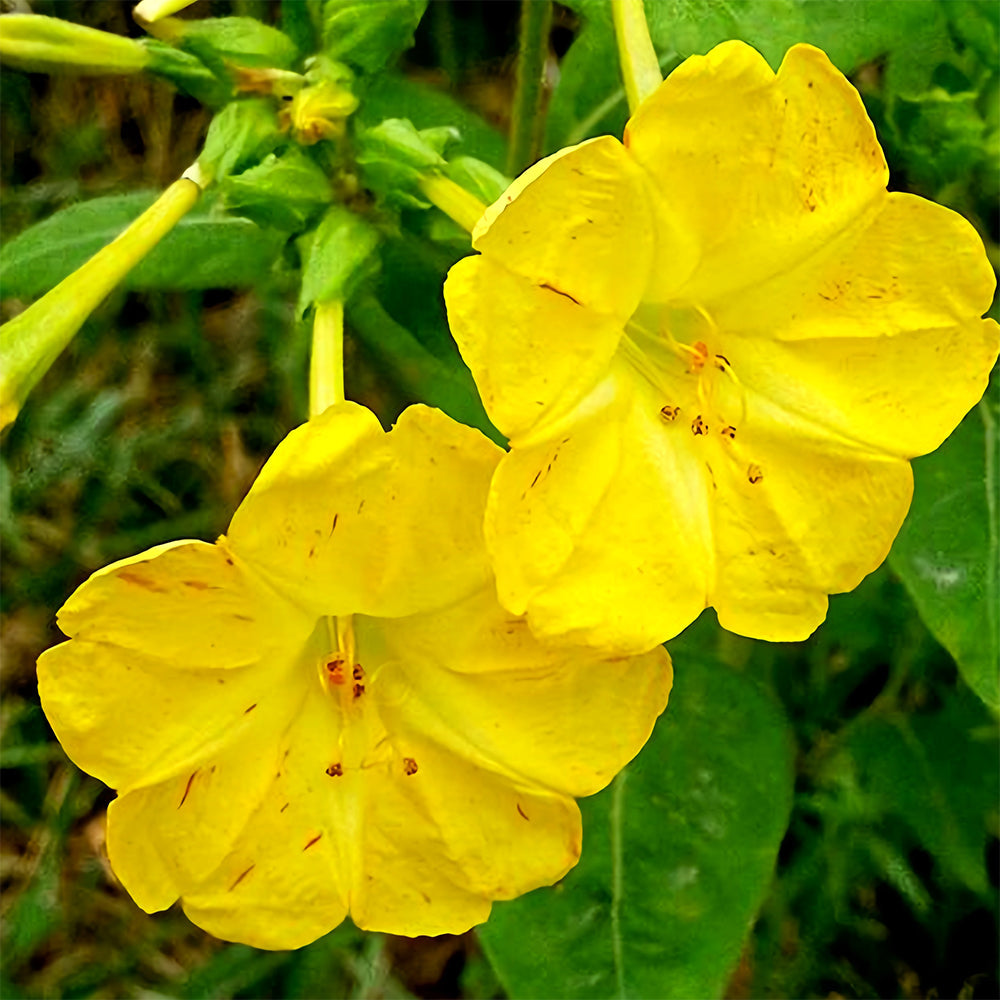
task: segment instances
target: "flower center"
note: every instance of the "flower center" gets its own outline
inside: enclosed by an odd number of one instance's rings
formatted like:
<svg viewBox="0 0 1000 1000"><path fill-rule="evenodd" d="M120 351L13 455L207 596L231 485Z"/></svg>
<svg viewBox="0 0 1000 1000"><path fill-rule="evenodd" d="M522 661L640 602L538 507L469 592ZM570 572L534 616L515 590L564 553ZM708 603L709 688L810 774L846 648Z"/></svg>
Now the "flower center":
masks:
<svg viewBox="0 0 1000 1000"><path fill-rule="evenodd" d="M406 775L415 774L419 768L415 760L396 754L376 708L372 703L372 686L376 671L368 668L359 660L353 616L327 616L320 621L315 634L320 655L316 658L320 687L336 713L340 725L331 734L330 761L325 773L333 779L379 767L396 768Z"/></svg>
<svg viewBox="0 0 1000 1000"><path fill-rule="evenodd" d="M728 458L742 466L749 482L754 485L763 479L763 470L746 456L738 443L739 429L746 416L746 393L723 347L721 334L710 314L700 307L677 308L642 304L627 324L621 344L621 352L630 365L651 387L663 423L670 433L689 434L698 447L720 446Z"/></svg>

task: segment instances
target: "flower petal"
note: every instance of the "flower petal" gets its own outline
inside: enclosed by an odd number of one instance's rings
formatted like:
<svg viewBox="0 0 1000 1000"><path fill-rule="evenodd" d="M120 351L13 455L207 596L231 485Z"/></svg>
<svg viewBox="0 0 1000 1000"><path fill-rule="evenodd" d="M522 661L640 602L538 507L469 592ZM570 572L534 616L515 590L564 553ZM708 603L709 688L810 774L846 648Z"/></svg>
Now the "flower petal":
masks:
<svg viewBox="0 0 1000 1000"><path fill-rule="evenodd" d="M384 434L372 412L349 402L336 405L288 435L276 450L232 520L229 536L231 547L284 595L316 616L358 613L392 617L446 605L482 586L489 573L480 519L490 478L502 451L477 432L426 406L413 406L403 413L391 433Z"/></svg>
<svg viewBox="0 0 1000 1000"><path fill-rule="evenodd" d="M624 320L635 310L645 290L655 248L646 181L618 140L604 135L563 150L539 162L522 175L485 214L473 233L473 248L537 285L553 289L587 308Z"/></svg>
<svg viewBox="0 0 1000 1000"><path fill-rule="evenodd" d="M626 128L625 146L648 172L677 227L700 243L700 265L680 290L669 280L654 276L648 300L656 301L658 287L662 295L705 303L721 299L780 273L827 244L838 233L865 214L884 192L889 171L858 93L819 50L804 44L790 48L776 76L759 53L740 41L719 44L707 55L688 58L637 110Z"/></svg>
<svg viewBox="0 0 1000 1000"><path fill-rule="evenodd" d="M591 651L540 644L532 635L524 618L513 618L499 606L492 591L485 591L439 614L374 623L370 626L385 644L385 655L397 658L393 670L386 670L379 689L391 708L382 712L391 731L419 731L453 754L515 782L541 785L557 793L581 796L598 792L633 758L649 736L656 718L666 705L672 678L670 659L663 647L633 658L603 659Z"/></svg>
<svg viewBox="0 0 1000 1000"><path fill-rule="evenodd" d="M893 193L886 196L877 212L834 239L822 252L806 258L787 271L712 306L714 318L722 330L775 339L793 340L826 337L887 337L909 332L947 329L980 317L990 306L997 281L978 234L964 218L946 208L910 194Z"/></svg>
<svg viewBox="0 0 1000 1000"><path fill-rule="evenodd" d="M985 391L1000 339L995 321L972 320L962 325L909 332L892 337L867 338L849 337L780 342L753 337L727 337L726 353L748 394L749 405L762 398L785 411L790 425L807 421L815 433L856 443L863 449L904 458L924 454L938 447Z"/></svg>
<svg viewBox="0 0 1000 1000"><path fill-rule="evenodd" d="M224 542L215 545L197 541L180 541L161 545L98 570L70 596L58 613L57 623L67 636L139 651L168 663L183 663L185 668L227 669L246 666L259 661L262 650L279 646L278 633L310 631L311 625L304 619L293 624L297 615L235 559Z"/></svg>
<svg viewBox="0 0 1000 1000"><path fill-rule="evenodd" d="M183 774L185 778L250 729L268 726L276 713L280 715L296 662L292 653L239 670L219 671L167 668L162 660L107 644L73 640L45 651L38 662L39 690L44 711L67 755L81 768L121 792Z"/></svg>
<svg viewBox="0 0 1000 1000"><path fill-rule="evenodd" d="M618 361L600 392L610 400L600 406L598 392L584 403L558 439L512 450L498 467L488 505L486 527L501 603L515 614L527 613L532 630L540 637L585 644L612 656L645 651L684 629L704 608L714 572L705 467L683 435L666 436L652 389Z"/></svg>
<svg viewBox="0 0 1000 1000"><path fill-rule="evenodd" d="M908 462L887 456L883 458L820 434L808 423L791 421L784 411L760 402L742 428L731 461L716 462L715 525L718 573L713 600L722 626L733 632L770 641L792 641L806 638L825 618L828 594L849 591L883 562L907 512L912 494L912 475Z"/></svg>
<svg viewBox="0 0 1000 1000"><path fill-rule="evenodd" d="M352 840L357 812L354 797L344 784L348 778L331 776L327 771L338 752L339 719L332 702L313 690L301 703L286 725L260 746L256 763L271 781L265 795L216 871L199 883L187 886L182 899L188 918L217 937L271 950L302 947L336 927L347 916L355 850Z"/></svg>
<svg viewBox="0 0 1000 1000"><path fill-rule="evenodd" d="M476 381L487 412L494 424L516 443L539 424L551 424L575 406L602 377L624 332L620 321L584 307L566 295L536 283L497 264L488 256L461 259L449 272L444 291L453 336Z"/></svg>

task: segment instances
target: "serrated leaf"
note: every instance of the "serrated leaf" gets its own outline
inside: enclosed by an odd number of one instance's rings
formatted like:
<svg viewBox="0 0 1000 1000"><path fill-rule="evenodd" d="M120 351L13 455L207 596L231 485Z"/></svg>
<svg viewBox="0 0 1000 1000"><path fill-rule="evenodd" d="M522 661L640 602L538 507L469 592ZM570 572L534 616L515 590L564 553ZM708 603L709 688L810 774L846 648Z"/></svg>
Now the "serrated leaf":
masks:
<svg viewBox="0 0 1000 1000"><path fill-rule="evenodd" d="M129 288L161 290L251 286L269 270L285 239L281 233L263 230L248 220L207 214L204 209L196 209L182 220L123 282ZM156 200L154 192L136 192L99 198L63 209L12 239L0 251L0 291L4 297L33 298L54 287L117 236Z"/></svg>
<svg viewBox="0 0 1000 1000"><path fill-rule="evenodd" d="M1000 710L1000 607L998 603L1000 564L997 517L998 493L998 446L997 425L1000 412L1000 386L995 382L987 394L943 445L932 454L914 461L915 490L910 512L890 552L890 566L903 580L928 628L953 656L966 682L993 710Z"/></svg>
<svg viewBox="0 0 1000 1000"><path fill-rule="evenodd" d="M739 957L745 936L770 883L777 852L786 828L792 800L792 748L785 720L769 699L748 679L712 661L675 662L676 678L670 704L646 747L607 790L581 804L585 819L582 861L560 884L494 907L494 914L479 934L510 996L566 998L631 997L683 998L721 996Z"/></svg>

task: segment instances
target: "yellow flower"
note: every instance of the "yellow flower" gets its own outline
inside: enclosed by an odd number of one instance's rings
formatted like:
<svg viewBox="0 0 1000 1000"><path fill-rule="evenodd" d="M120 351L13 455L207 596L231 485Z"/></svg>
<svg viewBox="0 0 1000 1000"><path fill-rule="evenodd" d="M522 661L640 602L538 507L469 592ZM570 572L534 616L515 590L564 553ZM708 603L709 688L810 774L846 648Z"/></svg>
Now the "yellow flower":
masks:
<svg viewBox="0 0 1000 1000"><path fill-rule="evenodd" d="M562 636L606 650L638 651L675 635L710 605L728 630L771 640L803 639L825 618L828 594L849 590L883 561L906 513L913 489L909 458L935 449L982 394L999 345L997 324L979 319L990 303L995 281L977 233L958 215L912 195L886 192L887 166L858 94L821 51L802 44L789 50L777 75L744 43L729 42L684 63L636 111L621 142L605 136L562 151L528 170L485 215L472 235L479 255L459 261L447 278L446 297L453 333L480 389L488 413L512 443L493 480L485 525L502 603L543 636Z"/></svg>
<svg viewBox="0 0 1000 1000"><path fill-rule="evenodd" d="M596 792L638 751L666 703L671 673L664 649L628 661L543 647L496 602L482 535L482 510L499 450L479 434L424 406L406 411L390 434L361 406L341 402L292 433L277 449L219 542L172 542L105 568L82 585L61 610L59 624L72 639L42 654L38 680L44 709L66 751L79 765L119 791L107 817L110 863L138 904L147 911L163 909L180 897L190 919L217 936L269 949L302 946L330 930L349 913L361 928L413 935L460 932L487 918L491 902L556 880L575 864L581 848L580 816L573 797Z"/></svg>

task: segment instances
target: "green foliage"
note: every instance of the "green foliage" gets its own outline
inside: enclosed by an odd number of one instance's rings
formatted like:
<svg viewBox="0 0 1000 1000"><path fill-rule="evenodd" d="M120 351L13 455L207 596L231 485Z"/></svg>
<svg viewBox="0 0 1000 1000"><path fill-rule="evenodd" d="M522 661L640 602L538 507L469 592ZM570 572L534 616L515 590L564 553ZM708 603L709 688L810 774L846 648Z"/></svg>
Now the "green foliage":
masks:
<svg viewBox="0 0 1000 1000"><path fill-rule="evenodd" d="M293 146L286 149L280 154L271 154L255 166L237 175L230 175L222 184L224 202L230 211L248 217L259 224L293 232L302 231L321 209L332 201L333 195L329 178L312 158L300 149Z"/></svg>
<svg viewBox="0 0 1000 1000"><path fill-rule="evenodd" d="M643 752L603 793L581 803L585 825L584 852L579 865L553 889L542 889L510 903L499 904L480 935L511 997L720 997L739 958L745 933L770 884L778 848L786 829L792 798L792 745L783 715L750 680L711 660L677 657L670 706Z"/></svg>
<svg viewBox="0 0 1000 1000"><path fill-rule="evenodd" d="M210 107L222 106L232 95L232 86L228 78L220 78L200 60L191 54L151 38L142 41L149 55L149 72L166 79L184 93L188 94Z"/></svg>
<svg viewBox="0 0 1000 1000"><path fill-rule="evenodd" d="M359 283L377 269L377 250L380 240L377 230L359 216L340 205L331 205L316 230L303 236L299 241L303 263L303 270L297 310L300 316L314 303L334 300L347 302Z"/></svg>
<svg viewBox="0 0 1000 1000"><path fill-rule="evenodd" d="M198 161L200 167L213 181L221 181L229 175L250 167L278 146L283 140L275 111L271 103L263 99L248 99L230 103L213 118L206 137L203 151Z"/></svg>
<svg viewBox="0 0 1000 1000"><path fill-rule="evenodd" d="M347 62L367 73L374 73L393 62L397 56L412 44L414 32L427 6L427 0L323 0L320 13L322 41L325 53L333 59Z"/></svg>
<svg viewBox="0 0 1000 1000"><path fill-rule="evenodd" d="M242 66L290 68L299 56L295 43L282 32L251 17L226 17L221 18L185 19L171 19L168 37L179 42L181 48L193 54L220 76L225 76L227 62Z"/></svg>
<svg viewBox="0 0 1000 1000"><path fill-rule="evenodd" d="M929 628L954 657L967 683L993 709L1000 712L1000 584L1000 546L997 521L1000 485L997 466L1000 385L995 386L937 451L914 462L915 488L911 510L890 554L891 565L904 581Z"/></svg>
<svg viewBox="0 0 1000 1000"><path fill-rule="evenodd" d="M285 239L279 232L262 229L246 219L212 214L211 209L203 206L186 216L126 279L127 287L142 289L186 289L251 286L271 269ZM5 295L30 298L48 291L119 234L156 199L153 192L136 192L126 195L112 195L71 206L37 224L4 245L0 253L0 279Z"/></svg>

